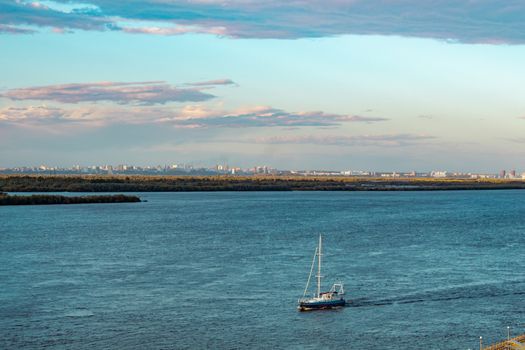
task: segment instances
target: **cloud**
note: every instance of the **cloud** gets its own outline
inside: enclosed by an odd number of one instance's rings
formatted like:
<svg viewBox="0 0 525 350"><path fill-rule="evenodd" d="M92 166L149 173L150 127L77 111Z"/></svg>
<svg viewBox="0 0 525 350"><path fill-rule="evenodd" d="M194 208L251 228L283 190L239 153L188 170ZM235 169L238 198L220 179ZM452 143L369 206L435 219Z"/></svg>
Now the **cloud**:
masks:
<svg viewBox="0 0 525 350"><path fill-rule="evenodd" d="M209 34L221 36L225 36L228 34L226 27L214 27L216 26L207 27L187 25L177 25L169 27L154 26L132 27L123 27L122 31L132 34L143 34L150 35L169 36L186 34L190 33Z"/></svg>
<svg viewBox="0 0 525 350"><path fill-rule="evenodd" d="M355 115L335 114L326 113L321 111L309 112L288 112L283 110L270 107L258 107L234 112L210 112L200 111L200 115L196 116L192 114L188 114L170 119L164 121L170 122L179 127L198 128L228 127L233 128L264 127L292 127L307 126L316 127L340 125L347 122L357 122L368 123L386 121L386 118L372 117L364 117Z"/></svg>
<svg viewBox="0 0 525 350"><path fill-rule="evenodd" d="M28 107L8 107L0 109L0 122L8 122L24 124L38 124L43 123L56 122L65 120L66 113L63 109L44 106L30 106Z"/></svg>
<svg viewBox="0 0 525 350"><path fill-rule="evenodd" d="M188 83L185 85L192 86L208 86L227 85L237 85L233 80L229 79L215 79L217 80L201 81L203 82Z"/></svg>
<svg viewBox="0 0 525 350"><path fill-rule="evenodd" d="M23 30L20 26L28 26L70 29L95 30L102 31L119 29L113 19L99 12L92 6L79 6L67 11L54 8L37 1L26 1L18 0L14 1L4 0L0 0L0 24L4 26L8 26L16 31ZM45 4L59 4L47 0Z"/></svg>
<svg viewBox="0 0 525 350"><path fill-rule="evenodd" d="M75 124L85 126L93 126L97 127L112 124L149 124L162 123L162 118L172 117L178 113L166 107L141 107L135 106L131 108L115 107L81 106L77 108L65 108L51 107L44 105L39 106L13 107L0 108L0 123L4 122L21 126L53 126L58 127L62 125L69 125Z"/></svg>
<svg viewBox="0 0 525 350"><path fill-rule="evenodd" d="M407 146L436 139L436 137L427 135L407 134L387 134L385 135L369 135L347 136L336 135L322 136L311 135L301 136L279 136L260 138L256 139L254 143L275 144L306 144L327 145L350 146L381 146L385 147L394 146Z"/></svg>
<svg viewBox="0 0 525 350"><path fill-rule="evenodd" d="M55 125L77 123L91 124L97 126L111 124L161 124L170 125L177 128L207 129L222 128L295 127L313 127L336 126L345 123L356 122L367 123L385 121L385 118L369 118L351 115L333 114L321 112L290 112L269 107L256 107L244 110L230 111L222 111L212 110L199 106L190 105L178 109L167 107L139 106L122 107L92 106L67 109L46 106L10 107L0 109L0 122L6 122L21 125Z"/></svg>
<svg viewBox="0 0 525 350"><path fill-rule="evenodd" d="M465 0L436 0L432 1L410 0L298 0L291 1L273 0L262 1L250 0L183 0L179 1L137 0L124 1L106 0L90 0L87 6L66 1L46 1L44 5L38 2L1 0L0 5L0 24L12 26L27 25L31 26L104 31L112 30L153 35L176 35L188 33L205 33L236 38L270 38L289 39L313 37L323 37L348 34L385 35L432 38L461 42L496 44L508 43L519 44L525 43L525 32L522 27L525 16L525 3L521 0L485 0L481 1ZM66 5L73 9L64 10Z"/></svg>
<svg viewBox="0 0 525 350"><path fill-rule="evenodd" d="M101 101L108 101L123 104L135 103L144 104L162 104L170 102L195 102L209 100L216 96L203 92L196 88L184 89L178 88L161 81L154 81L152 82L135 82L131 83L113 82L83 83L42 86L16 89L9 90L0 96L14 100L27 100L54 101L64 103L94 102Z"/></svg>
<svg viewBox="0 0 525 350"><path fill-rule="evenodd" d="M9 26L9 25L0 24L0 33L9 34L30 34L35 33L35 31L31 29L22 28L18 27Z"/></svg>

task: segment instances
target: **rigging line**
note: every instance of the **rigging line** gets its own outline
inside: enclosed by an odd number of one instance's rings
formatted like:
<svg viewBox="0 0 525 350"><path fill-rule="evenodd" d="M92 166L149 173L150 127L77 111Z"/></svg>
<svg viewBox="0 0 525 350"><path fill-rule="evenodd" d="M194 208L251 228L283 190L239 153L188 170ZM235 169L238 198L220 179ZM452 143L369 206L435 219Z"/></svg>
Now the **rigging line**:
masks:
<svg viewBox="0 0 525 350"><path fill-rule="evenodd" d="M314 267L315 263L315 261L318 251L318 247L316 247L312 262L310 272L306 286L303 294L303 298L305 297L309 286L310 282Z"/></svg>

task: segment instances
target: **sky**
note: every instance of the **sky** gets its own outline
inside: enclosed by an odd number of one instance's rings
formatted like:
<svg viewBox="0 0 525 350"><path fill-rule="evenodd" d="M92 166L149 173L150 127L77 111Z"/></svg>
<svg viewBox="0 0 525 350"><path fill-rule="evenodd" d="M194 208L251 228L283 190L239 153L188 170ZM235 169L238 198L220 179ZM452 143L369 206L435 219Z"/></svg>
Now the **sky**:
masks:
<svg viewBox="0 0 525 350"><path fill-rule="evenodd" d="M423 171L440 170L495 173L502 169L525 170L525 3L520 0L322 0L261 1L243 0L136 0L48 1L0 0L0 167L41 165L60 166L107 164L157 165L188 163L198 166L221 164L244 167L263 165L284 169L318 169L392 171Z"/></svg>

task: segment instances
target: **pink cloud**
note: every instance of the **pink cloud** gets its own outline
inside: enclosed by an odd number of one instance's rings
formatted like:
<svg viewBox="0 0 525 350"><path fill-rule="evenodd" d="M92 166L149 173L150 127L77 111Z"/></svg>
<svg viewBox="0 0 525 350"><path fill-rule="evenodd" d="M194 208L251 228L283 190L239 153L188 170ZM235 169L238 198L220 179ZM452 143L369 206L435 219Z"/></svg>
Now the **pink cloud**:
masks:
<svg viewBox="0 0 525 350"><path fill-rule="evenodd" d="M166 27L154 26L132 27L122 27L122 31L132 34L143 34L152 35L169 36L186 34L190 33L211 34L221 36L227 35L228 33L226 28L221 26L216 26L206 27L186 25L176 25L178 26Z"/></svg>
<svg viewBox="0 0 525 350"><path fill-rule="evenodd" d="M60 124L74 122L90 123L98 125L115 124L165 124L180 128L237 128L280 127L284 128L297 127L314 127L337 126L342 124L355 122L366 123L386 121L386 118L369 118L351 115L333 114L321 112L290 112L269 107L257 107L233 111L216 110L197 105L190 105L180 108L143 106L122 107L94 106L84 106L72 109L67 109L43 106L29 107L11 107L0 109L0 122L34 125L47 124Z"/></svg>
<svg viewBox="0 0 525 350"><path fill-rule="evenodd" d="M180 88L173 86L161 81L151 81L149 82L111 82L81 83L41 86L8 90L7 92L0 96L14 100L29 100L52 101L69 103L108 101L123 104L135 103L144 104L162 104L170 102L193 102L209 100L216 96L204 92L197 88Z"/></svg>

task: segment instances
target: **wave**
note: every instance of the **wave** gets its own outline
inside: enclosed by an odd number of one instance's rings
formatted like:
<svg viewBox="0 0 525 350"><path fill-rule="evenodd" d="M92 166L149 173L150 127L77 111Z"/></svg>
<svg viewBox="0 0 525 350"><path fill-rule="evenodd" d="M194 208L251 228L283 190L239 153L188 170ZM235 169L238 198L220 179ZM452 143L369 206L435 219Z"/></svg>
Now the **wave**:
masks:
<svg viewBox="0 0 525 350"><path fill-rule="evenodd" d="M406 304L430 302L459 300L466 299L492 298L516 295L525 295L525 281L522 280L518 281L502 281L498 283L473 284L454 286L443 288L426 290L418 292L401 295L375 299L361 298L351 299L348 304L349 307L361 307L380 306L400 304Z"/></svg>
<svg viewBox="0 0 525 350"><path fill-rule="evenodd" d="M91 310L83 308L79 308L72 310L63 315L66 317L71 317L75 318L80 317L89 317L94 316L94 314Z"/></svg>

